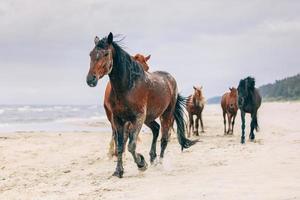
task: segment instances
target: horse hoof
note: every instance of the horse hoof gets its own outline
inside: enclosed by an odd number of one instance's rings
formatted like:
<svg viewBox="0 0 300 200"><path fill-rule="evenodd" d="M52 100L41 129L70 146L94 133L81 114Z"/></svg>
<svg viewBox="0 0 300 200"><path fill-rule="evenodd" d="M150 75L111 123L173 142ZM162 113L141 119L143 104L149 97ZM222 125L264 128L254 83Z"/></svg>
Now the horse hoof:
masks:
<svg viewBox="0 0 300 200"><path fill-rule="evenodd" d="M252 140L252 143L255 139L255 137L254 136L250 136L249 138L251 142Z"/></svg>
<svg viewBox="0 0 300 200"><path fill-rule="evenodd" d="M147 170L148 166L149 165L145 162L143 167L138 167L139 171L143 171L142 172Z"/></svg>
<svg viewBox="0 0 300 200"><path fill-rule="evenodd" d="M157 156L156 153L149 152L151 153L149 153L150 157L150 161L151 165L154 164L155 161Z"/></svg>
<svg viewBox="0 0 300 200"><path fill-rule="evenodd" d="M123 173L125 172L121 171L115 171L113 174L113 176L115 176L119 178L123 178Z"/></svg>
<svg viewBox="0 0 300 200"><path fill-rule="evenodd" d="M138 154L139 157L140 155L140 163L136 164L138 165L138 169L141 171L145 171L146 170L148 165L144 158L141 154Z"/></svg>
<svg viewBox="0 0 300 200"><path fill-rule="evenodd" d="M245 144L245 139L243 137L241 140L241 144Z"/></svg>

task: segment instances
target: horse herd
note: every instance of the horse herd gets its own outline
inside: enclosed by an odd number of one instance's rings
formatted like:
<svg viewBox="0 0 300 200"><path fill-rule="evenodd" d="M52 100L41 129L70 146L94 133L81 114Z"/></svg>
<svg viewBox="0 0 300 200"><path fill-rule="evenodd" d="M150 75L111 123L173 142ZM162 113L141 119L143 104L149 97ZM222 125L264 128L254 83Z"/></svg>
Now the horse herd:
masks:
<svg viewBox="0 0 300 200"><path fill-rule="evenodd" d="M177 137L182 150L196 144L198 140L191 140L186 137L186 124L184 116L184 110L188 112L189 119L187 135L189 138L192 131L197 137L200 120L201 131L204 132L202 116L202 112L205 102L201 87L194 86L194 94L186 98L179 94L176 81L169 73L162 71L148 72L149 68L147 62L151 56L145 57L139 54L132 57L113 39L113 34L109 33L107 37L100 39L96 36L94 41L95 46L90 53L90 68L87 77L87 84L91 87L95 87L100 79L107 74L110 80L106 87L104 99L104 106L107 117L111 124L112 132L111 150L117 157L117 165L113 175L122 178L124 173L123 162L123 153L128 140L128 150L132 155L135 162L139 170L143 171L147 169L147 163L142 154L136 152L136 147L138 136L143 124L150 128L153 134L152 144L150 150L150 162L153 163L156 159L156 145L160 129L161 131L161 142L160 159L164 158L164 153L168 143L171 129L175 120L177 127ZM241 80L237 89L230 87L230 92L223 95L221 105L222 105L224 121L224 134L233 134L233 127L238 108L241 110L242 126L242 132L241 143L245 143L245 113L251 113L252 120L251 124L250 139L253 140L255 136L252 130L257 129L257 111L261 103L261 97L255 87L255 80L250 77ZM228 129L226 132L226 114L228 119ZM193 115L197 116L194 124ZM160 125L155 119L160 118Z"/></svg>

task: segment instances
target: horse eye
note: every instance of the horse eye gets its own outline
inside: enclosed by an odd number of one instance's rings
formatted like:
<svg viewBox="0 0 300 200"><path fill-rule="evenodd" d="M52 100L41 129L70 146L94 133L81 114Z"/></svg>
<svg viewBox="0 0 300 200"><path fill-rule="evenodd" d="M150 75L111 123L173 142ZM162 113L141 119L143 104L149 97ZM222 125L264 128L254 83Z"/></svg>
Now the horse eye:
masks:
<svg viewBox="0 0 300 200"><path fill-rule="evenodd" d="M109 55L109 52L105 52L104 55L105 57Z"/></svg>

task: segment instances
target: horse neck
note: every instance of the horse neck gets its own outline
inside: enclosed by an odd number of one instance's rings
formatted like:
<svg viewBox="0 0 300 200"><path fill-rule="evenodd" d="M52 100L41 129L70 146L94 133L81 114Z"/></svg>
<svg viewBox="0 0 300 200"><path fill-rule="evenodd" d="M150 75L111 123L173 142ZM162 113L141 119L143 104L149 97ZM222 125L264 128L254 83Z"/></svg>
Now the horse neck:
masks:
<svg viewBox="0 0 300 200"><path fill-rule="evenodd" d="M193 95L193 99L192 97L194 106L201 106L201 98L197 98L196 95Z"/></svg>
<svg viewBox="0 0 300 200"><path fill-rule="evenodd" d="M248 95L246 97L246 101L244 106L242 107L246 108L250 109L250 110L255 108L256 104L256 96L255 91L256 93L255 89L252 91L248 90Z"/></svg>
<svg viewBox="0 0 300 200"><path fill-rule="evenodd" d="M128 91L134 86L135 82L140 76L144 75L143 70L136 62L132 60L130 55L123 50L117 45L113 44L114 49L113 52L114 52L113 59L113 68L109 76L112 87L112 88L116 93L117 94L124 94L124 92Z"/></svg>

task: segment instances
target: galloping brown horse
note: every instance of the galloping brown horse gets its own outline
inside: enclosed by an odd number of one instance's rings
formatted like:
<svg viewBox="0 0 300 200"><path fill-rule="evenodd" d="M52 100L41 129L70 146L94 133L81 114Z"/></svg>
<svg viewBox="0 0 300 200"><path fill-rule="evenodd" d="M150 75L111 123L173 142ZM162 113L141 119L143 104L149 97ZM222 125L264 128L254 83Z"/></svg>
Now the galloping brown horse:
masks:
<svg viewBox="0 0 300 200"><path fill-rule="evenodd" d="M183 114L183 108L185 100L182 96L178 94L176 81L169 73L160 71L149 73L144 71L141 65L137 62L115 42L113 40L113 35L111 32L108 36L100 40L97 36L95 39L95 46L90 53L90 68L87 77L87 84L91 87L95 87L100 79L105 75L108 75L111 83L111 92L108 98L112 111L112 125L115 137L115 141L118 147L118 159L116 169L113 175L122 178L124 173L122 157L123 151L123 146L129 137L128 149L139 169L143 171L147 169L147 164L143 156L136 152L136 141L141 128L144 123L152 129L153 137L150 153L150 162L154 161L156 157L156 145L160 125L154 120L160 118L162 129L161 147L160 158L164 158L164 153L168 142L169 130L175 119L177 126L177 137L182 149L188 148L197 142L189 140L185 136L185 126Z"/></svg>
<svg viewBox="0 0 300 200"><path fill-rule="evenodd" d="M221 102L221 106L223 111L224 127L224 135L229 134L233 134L234 125L236 116L237 115L238 107L237 100L238 98L237 89L233 87L228 89L230 89L230 92L226 92L222 97ZM228 123L228 129L226 133L226 115L227 113ZM231 121L232 119L232 123Z"/></svg>
<svg viewBox="0 0 300 200"><path fill-rule="evenodd" d="M111 86L110 82L108 82L106 87L104 99L104 106L106 114L107 117L111 124L112 128L112 130L114 130L112 122L113 121L112 116L112 111L110 103L109 98L111 91ZM143 69L146 71L150 70L149 69L147 62L150 58L150 55L146 56L139 54L135 54L137 55L133 56L133 59L141 64ZM112 138L109 147L109 151L108 156L110 157L117 156L117 145L115 144L114 135L114 131L112 131ZM124 145L124 151L125 149L125 143Z"/></svg>
<svg viewBox="0 0 300 200"><path fill-rule="evenodd" d="M189 124L188 137L190 137L191 128L193 133L196 133L197 136L199 136L198 128L199 126L199 120L201 124L201 132L204 132L202 116L202 112L204 108L205 103L205 99L202 91L203 87L198 87L194 86L194 94L189 96L187 101L186 106L188 112L189 120ZM193 116L196 115L196 118L195 123L196 127L194 129L194 121ZM196 131L193 130L196 128Z"/></svg>

